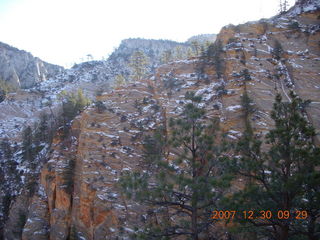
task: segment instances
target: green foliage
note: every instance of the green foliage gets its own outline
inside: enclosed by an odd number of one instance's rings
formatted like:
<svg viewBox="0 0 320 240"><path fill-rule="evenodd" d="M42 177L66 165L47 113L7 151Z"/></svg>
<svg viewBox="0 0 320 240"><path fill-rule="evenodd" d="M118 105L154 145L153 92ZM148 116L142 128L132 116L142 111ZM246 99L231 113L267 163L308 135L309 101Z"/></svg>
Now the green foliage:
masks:
<svg viewBox="0 0 320 240"><path fill-rule="evenodd" d="M229 38L227 43L230 44L230 43L234 43L238 42L238 39L233 37L232 37L230 38Z"/></svg>
<svg viewBox="0 0 320 240"><path fill-rule="evenodd" d="M155 132L153 136L146 136L143 143L144 151L144 158L147 164L151 165L155 162L159 162L164 155L164 148L166 144L165 133L163 128L158 128Z"/></svg>
<svg viewBox="0 0 320 240"><path fill-rule="evenodd" d="M280 42L276 39L274 42L274 45L272 53L274 58L278 60L280 60L284 52L284 51Z"/></svg>
<svg viewBox="0 0 320 240"><path fill-rule="evenodd" d="M174 54L175 52L174 56L175 60L179 60L184 59L185 55L184 57L184 53L183 50L181 46L177 46L176 48L175 46Z"/></svg>
<svg viewBox="0 0 320 240"><path fill-rule="evenodd" d="M27 219L27 215L24 211L20 210L19 210L18 214L18 218L16 223L15 224L15 228L13 228L13 233L15 237L21 238L22 236L23 229L25 224L26 224Z"/></svg>
<svg viewBox="0 0 320 240"><path fill-rule="evenodd" d="M165 51L164 51L161 57L161 62L164 64L166 64L173 60L172 52L171 50L167 50Z"/></svg>
<svg viewBox="0 0 320 240"><path fill-rule="evenodd" d="M207 60L208 62L213 64L215 68L218 79L219 78L221 77L224 71L224 61L222 57L223 49L222 42L219 40L218 40L214 43L209 45L208 49L206 53Z"/></svg>
<svg viewBox="0 0 320 240"><path fill-rule="evenodd" d="M12 149L11 148L10 143L8 138L5 138L1 141L0 145L1 151L2 152L5 159L11 159L13 155Z"/></svg>
<svg viewBox="0 0 320 240"><path fill-rule="evenodd" d="M30 198L33 196L37 189L38 185L37 179L39 178L38 174L33 173L30 173L26 174L26 181L25 186L24 186L27 191ZM35 167L35 165L33 168L34 171Z"/></svg>
<svg viewBox="0 0 320 240"><path fill-rule="evenodd" d="M64 170L62 174L62 185L66 186L65 187L65 191L69 194L72 194L74 186L74 180L75 162L75 158L71 158L67 161L67 164L64 168Z"/></svg>
<svg viewBox="0 0 320 240"><path fill-rule="evenodd" d="M13 155L14 149L12 149L11 145L8 138L5 138L1 141L0 146L1 152L3 156L3 161L1 161L2 160L2 156L0 156L0 166L1 170L3 170L4 171L3 176L6 174L12 178L12 180L19 180L18 172L16 168L18 164L17 163L13 158Z"/></svg>
<svg viewBox="0 0 320 240"><path fill-rule="evenodd" d="M240 73L244 78L245 81L250 81L251 80L251 76L248 69L245 69L240 72Z"/></svg>
<svg viewBox="0 0 320 240"><path fill-rule="evenodd" d="M291 218L288 220L273 218L269 220L265 219L263 224L257 220L239 219L241 226L245 228L250 227L251 230L257 232L258 236L269 237L273 239L306 239L302 236L309 236L309 239L317 239L316 236L320 234L320 227L318 221L320 213L319 207L320 205L320 173L315 169L320 163L320 149L313 144L313 139L316 133L314 129L308 122L304 116L305 109L310 101L303 101L292 92L290 94L291 102L282 102L281 96L277 95L270 117L274 120L275 128L269 131L263 142L252 134L244 134L242 138L238 143L235 149L239 156L231 161L229 168L235 173L247 179L247 183L244 189L234 194L232 198L228 199L230 206L239 211L255 210L257 213L261 210L270 210L275 217L278 210L288 210L293 214L298 210L304 210L308 211L308 219L298 219ZM263 148L262 149L262 145L267 145ZM299 238L293 238L294 235Z"/></svg>
<svg viewBox="0 0 320 240"><path fill-rule="evenodd" d="M61 92L59 96L62 102L62 111L60 123L63 129L63 133L62 137L65 138L67 135L69 131L70 125L71 120L72 120L86 107L90 104L90 100L85 96L84 95L81 89L78 89L77 93L68 93L64 91Z"/></svg>
<svg viewBox="0 0 320 240"><path fill-rule="evenodd" d="M191 43L192 49L195 54L195 56L199 56L201 52L200 49L201 51L201 47L199 42L197 41L192 41Z"/></svg>
<svg viewBox="0 0 320 240"><path fill-rule="evenodd" d="M80 235L77 230L77 228L73 225L70 229L70 233L68 239L66 240L80 240L82 239Z"/></svg>
<svg viewBox="0 0 320 240"><path fill-rule="evenodd" d="M290 23L288 27L289 27L289 29L295 30L299 30L300 28L299 23L295 21L294 21Z"/></svg>
<svg viewBox="0 0 320 240"><path fill-rule="evenodd" d="M165 128L160 128L155 131L154 135L146 137L144 143L144 158L147 171L143 173L140 172L128 173L123 176L120 181L121 186L127 196L148 204L152 207L156 209L158 218L160 215L162 224L158 225L147 223L146 228L140 239L168 239L165 237L183 235L198 239L199 233L205 233L209 234L209 226L213 223L210 220L210 211L219 204L217 200L221 196L225 187L228 187L229 181L229 177L223 174L223 170L219 167L220 159L224 150L224 144L217 144L217 134L218 121L216 120L209 122L204 121L205 117L205 110L197 107L197 104L202 101L200 96L195 96L193 92L188 92L184 98L191 101L184 106L184 110L180 118L170 120L170 136L167 136ZM170 219L171 216L177 218L173 223ZM174 153L174 159L168 158Z"/></svg>
<svg viewBox="0 0 320 240"><path fill-rule="evenodd" d="M33 140L33 135L32 130L30 126L28 126L23 130L22 141L23 139L22 146L22 157L24 161L32 162L34 159L34 155Z"/></svg>
<svg viewBox="0 0 320 240"><path fill-rule="evenodd" d="M0 102L4 101L8 93L16 91L17 89L16 87L6 81L0 79Z"/></svg>
<svg viewBox="0 0 320 240"><path fill-rule="evenodd" d="M254 111L252 99L249 97L247 91L245 91L243 95L241 97L241 105L244 113L245 125L245 134L253 135L252 128L250 122L250 117L251 115Z"/></svg>
<svg viewBox="0 0 320 240"><path fill-rule="evenodd" d="M13 197L9 194L5 194L7 195L3 196L2 203L2 209L1 209L4 216L4 220L6 220L9 215L10 210L10 206L11 202L13 199Z"/></svg>
<svg viewBox="0 0 320 240"><path fill-rule="evenodd" d="M115 77L115 83L116 87L120 87L125 85L126 81L125 77L123 75L119 74Z"/></svg>
<svg viewBox="0 0 320 240"><path fill-rule="evenodd" d="M131 67L133 74L132 73L132 78L134 81L138 81L142 80L143 76L144 78L147 72L147 67L149 64L149 60L147 56L141 51L137 51L135 52L134 52L130 59L130 61L129 66Z"/></svg>
<svg viewBox="0 0 320 240"><path fill-rule="evenodd" d="M206 54L207 53L203 52L202 55L196 65L195 70L197 77L198 80L202 80L204 79L206 84L209 84L208 79L205 79L205 73L206 61L207 57L206 59Z"/></svg>
<svg viewBox="0 0 320 240"><path fill-rule="evenodd" d="M96 108L98 113L103 113L107 108L103 102L102 101L98 101L96 102L95 103L95 108Z"/></svg>
<svg viewBox="0 0 320 240"><path fill-rule="evenodd" d="M48 114L44 112L40 114L40 120L38 124L36 124L35 128L34 139L35 145L38 149L37 150L38 152L41 151L42 147L40 145L43 143L49 143L52 141L54 128L50 123L50 119Z"/></svg>

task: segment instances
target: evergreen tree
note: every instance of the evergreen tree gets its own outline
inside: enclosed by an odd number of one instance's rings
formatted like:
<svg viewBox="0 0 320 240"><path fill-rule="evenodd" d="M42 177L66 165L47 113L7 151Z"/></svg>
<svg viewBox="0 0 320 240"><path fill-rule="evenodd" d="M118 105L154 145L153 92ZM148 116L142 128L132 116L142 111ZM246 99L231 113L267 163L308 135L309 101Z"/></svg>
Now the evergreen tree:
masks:
<svg viewBox="0 0 320 240"><path fill-rule="evenodd" d="M270 211L273 217L262 219L247 218L239 220L246 231L254 231L260 237L269 237L269 239L285 240L306 239L312 240L319 239L320 233L319 219L320 215L320 196L319 192L320 180L320 173L315 169L320 163L320 149L314 145L313 140L316 134L314 129L308 122L303 113L310 101L303 101L292 92L290 92L291 102L282 102L281 95L277 95L271 116L275 123L274 129L270 130L264 141L260 141L251 131L246 131L242 138L237 145L236 151L239 156L232 161L230 166L233 171L247 180L244 189L234 194L229 203L240 212L254 210L256 215L262 216L263 212Z"/></svg>
<svg viewBox="0 0 320 240"><path fill-rule="evenodd" d="M287 11L288 5L289 5L287 0L281 1L283 0L280 0L279 3L279 10L280 14L285 13Z"/></svg>
<svg viewBox="0 0 320 240"><path fill-rule="evenodd" d="M83 111L85 107L86 107L90 104L90 100L84 95L82 89L78 89L76 99L76 103L75 107L77 111L77 114L82 111Z"/></svg>
<svg viewBox="0 0 320 240"><path fill-rule="evenodd" d="M240 73L243 77L245 81L250 81L252 79L248 69L245 69L240 72Z"/></svg>
<svg viewBox="0 0 320 240"><path fill-rule="evenodd" d="M7 159L11 159L13 155L13 154L10 143L8 138L4 138L1 142L0 147L1 147L1 151L3 155L4 158Z"/></svg>
<svg viewBox="0 0 320 240"><path fill-rule="evenodd" d="M126 81L126 80L123 75L120 74L116 76L115 79L115 83L116 87L120 87L125 85Z"/></svg>
<svg viewBox="0 0 320 240"><path fill-rule="evenodd" d="M175 60L179 60L183 59L184 55L183 57L183 51L181 46L177 46L175 49Z"/></svg>
<svg viewBox="0 0 320 240"><path fill-rule="evenodd" d="M274 42L274 47L272 51L273 57L278 60L280 60L284 52L284 51L280 42L276 39Z"/></svg>
<svg viewBox="0 0 320 240"><path fill-rule="evenodd" d="M5 81L1 79L0 80L0 102L4 101L6 98L8 93L11 92L16 91L17 89L16 87L6 81Z"/></svg>
<svg viewBox="0 0 320 240"><path fill-rule="evenodd" d="M142 80L142 79L145 75L147 72L147 67L149 63L148 57L141 51L138 51L134 52L130 59L130 61L129 65L132 69L133 72L132 77L135 82L138 81Z"/></svg>
<svg viewBox="0 0 320 240"><path fill-rule="evenodd" d="M23 130L22 141L22 157L24 161L32 162L34 158L33 140L33 135L32 130L30 126L28 126Z"/></svg>
<svg viewBox="0 0 320 240"><path fill-rule="evenodd" d="M201 49L200 44L198 41L192 41L191 44L194 52L196 56L199 56L200 54L200 47Z"/></svg>
<svg viewBox="0 0 320 240"><path fill-rule="evenodd" d="M192 48L188 47L187 50L187 58L190 59L190 58L195 56L194 52L193 52Z"/></svg>
<svg viewBox="0 0 320 240"><path fill-rule="evenodd" d="M103 113L107 108L103 102L101 101L97 101L96 103L95 101L95 106L97 110L98 113Z"/></svg>
<svg viewBox="0 0 320 240"><path fill-rule="evenodd" d="M214 65L216 72L218 78L221 78L222 75L224 70L224 62L222 57L223 49L222 42L219 40L216 41L216 42L208 46L207 54L206 55L208 63L210 63Z"/></svg>
<svg viewBox="0 0 320 240"><path fill-rule="evenodd" d="M221 196L223 192L222 188L228 186L228 179L223 175L223 171L219 166L220 157L223 151L223 144L217 145L217 127L218 123L216 120L209 123L205 122L205 110L196 107L202 98L188 92L185 98L191 102L186 104L181 117L175 120L170 119L170 136L166 136L164 128L156 131L154 136L146 138L144 143L146 169L145 173L138 172L127 174L121 178L121 185L127 195L148 204L158 212L157 216L162 214L161 225L151 223L147 224L144 234L146 239L166 239L170 237L186 236L193 239L199 239L200 234L208 239L214 235L209 229L213 222L210 218L210 213L218 204L218 200ZM170 152L175 154L174 160Z"/></svg>
<svg viewBox="0 0 320 240"><path fill-rule="evenodd" d="M250 122L250 117L254 110L252 106L253 103L251 98L248 95L247 91L245 90L243 95L241 97L241 103L244 114L245 126L245 134L249 134L250 136L253 134L252 130L253 132Z"/></svg>
<svg viewBox="0 0 320 240"><path fill-rule="evenodd" d="M38 146L42 143L48 142L50 140L49 127L49 119L48 115L44 112L40 114L40 121L36 126L35 128L36 130L34 135L35 145Z"/></svg>
<svg viewBox="0 0 320 240"><path fill-rule="evenodd" d="M86 97L84 96L83 92L80 88L77 92L77 94L73 93L68 93L64 91L61 92L59 96L62 102L62 112L60 122L60 124L63 128L63 136L61 137L65 137L69 131L70 125L71 120L79 114L86 107L90 104L90 100Z"/></svg>
<svg viewBox="0 0 320 240"><path fill-rule="evenodd" d="M280 14L283 13L283 5L282 0L279 0L279 10Z"/></svg>
<svg viewBox="0 0 320 240"><path fill-rule="evenodd" d="M173 60L172 52L171 50L167 50L165 51L164 51L161 57L161 62L164 64L166 64Z"/></svg>
<svg viewBox="0 0 320 240"><path fill-rule="evenodd" d="M8 138L5 138L1 141L0 145L2 156L0 159L0 166L1 170L4 170L4 174L5 174L11 178L9 179L18 180L17 171L16 166L17 168L17 163L13 158L13 152L14 152L12 148Z"/></svg>

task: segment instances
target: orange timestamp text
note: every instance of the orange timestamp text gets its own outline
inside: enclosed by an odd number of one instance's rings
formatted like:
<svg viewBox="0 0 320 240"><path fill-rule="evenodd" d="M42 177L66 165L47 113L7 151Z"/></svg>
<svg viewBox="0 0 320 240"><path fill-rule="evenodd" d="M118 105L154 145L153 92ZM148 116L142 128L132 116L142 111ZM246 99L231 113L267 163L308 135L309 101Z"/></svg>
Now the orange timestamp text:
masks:
<svg viewBox="0 0 320 240"><path fill-rule="evenodd" d="M260 219L268 220L269 219L280 219L278 220L295 219L302 220L307 219L308 215L307 211L305 210L295 210L297 211L281 210L276 211L264 210L256 211L250 210L246 211L224 210L215 210L213 211L212 212L211 219L218 220L232 220L236 218L251 220Z"/></svg>

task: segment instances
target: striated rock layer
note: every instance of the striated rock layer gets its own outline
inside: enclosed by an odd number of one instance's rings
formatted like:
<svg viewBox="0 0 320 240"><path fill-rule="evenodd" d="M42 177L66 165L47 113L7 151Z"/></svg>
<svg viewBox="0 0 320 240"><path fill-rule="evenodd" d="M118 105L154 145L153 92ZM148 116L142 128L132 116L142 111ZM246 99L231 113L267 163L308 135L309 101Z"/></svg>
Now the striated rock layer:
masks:
<svg viewBox="0 0 320 240"><path fill-rule="evenodd" d="M197 74L201 61L196 58L183 61L176 61L158 68L155 75L141 82L124 86L98 97L106 106L106 110L102 111L93 107L89 108L74 120L70 137L63 142L56 140L47 164L42 169L38 191L30 201L27 213L27 221L23 228L22 239L95 239L129 239L135 226L140 227L152 219L157 218L156 213L150 213L147 208L124 198L117 185L118 178L126 171L139 170L143 171L141 142L144 136L151 133L160 123L167 124L169 119L180 115L184 101L184 94L188 91L194 91L203 97L202 107L206 109L208 118L219 117L221 121L223 130L231 141L239 138L244 126L244 120L239 98L245 89L253 100L255 111L251 118L251 122L257 134L264 135L273 124L269 116L275 94L279 92L288 100L288 92L293 89L302 99L309 99L313 102L307 112L309 120L320 131L320 51L319 10L299 13L292 8L287 14L268 20L223 28L217 38L225 46L222 55L224 62L223 75L218 79L214 65L204 63L202 77ZM18 239L14 233L16 226L11 218L6 227L5 239ZM283 51L278 59L274 54L275 39L281 43ZM12 214L23 206L28 204L27 200L20 200L11 209ZM74 181L73 189L65 179L70 172ZM246 68L248 75L243 74Z"/></svg>

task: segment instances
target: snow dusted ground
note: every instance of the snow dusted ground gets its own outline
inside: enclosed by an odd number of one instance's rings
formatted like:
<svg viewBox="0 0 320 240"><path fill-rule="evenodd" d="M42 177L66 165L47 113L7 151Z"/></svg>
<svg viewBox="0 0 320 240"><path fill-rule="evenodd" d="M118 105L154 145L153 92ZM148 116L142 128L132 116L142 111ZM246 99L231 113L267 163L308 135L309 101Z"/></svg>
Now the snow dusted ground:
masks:
<svg viewBox="0 0 320 240"><path fill-rule="evenodd" d="M20 90L16 93L11 93L6 100L0 103L0 138L8 137L9 138L19 140L22 130L27 126L33 126L35 122L39 120L39 117L42 112L57 115L61 104L58 96L63 90L69 92L76 91L83 88L84 94L94 101L97 90L108 90L113 79L116 73L107 61L93 61L77 65L70 69L66 70L54 77L42 82L36 86L30 89Z"/></svg>

